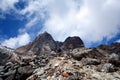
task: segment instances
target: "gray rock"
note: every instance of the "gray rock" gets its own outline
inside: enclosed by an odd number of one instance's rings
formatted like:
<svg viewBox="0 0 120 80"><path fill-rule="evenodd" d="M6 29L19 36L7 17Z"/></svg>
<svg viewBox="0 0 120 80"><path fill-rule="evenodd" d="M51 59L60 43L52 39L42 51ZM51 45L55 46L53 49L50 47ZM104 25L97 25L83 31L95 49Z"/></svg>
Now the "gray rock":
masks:
<svg viewBox="0 0 120 80"><path fill-rule="evenodd" d="M19 67L18 70L19 73L22 74L30 74L35 70L31 67L33 66L22 66L24 67Z"/></svg>
<svg viewBox="0 0 120 80"><path fill-rule="evenodd" d="M0 66L0 72L3 71L4 66Z"/></svg>
<svg viewBox="0 0 120 80"><path fill-rule="evenodd" d="M73 56L71 57L77 60L82 60L80 59L85 58L89 56L89 53L92 49L79 48L77 48L73 50L69 53L71 54L67 54Z"/></svg>
<svg viewBox="0 0 120 80"><path fill-rule="evenodd" d="M102 72L106 72L106 73L115 71L115 69L114 65L111 64L111 63L107 63L103 65L101 70Z"/></svg>
<svg viewBox="0 0 120 80"><path fill-rule="evenodd" d="M14 75L16 71L17 70L10 70L10 71L4 74L3 76L5 76Z"/></svg>
<svg viewBox="0 0 120 80"><path fill-rule="evenodd" d="M110 59L113 60L120 60L120 56L117 54L113 53L110 55Z"/></svg>
<svg viewBox="0 0 120 80"><path fill-rule="evenodd" d="M81 61L83 65L99 65L100 63L100 61L96 59L88 58L83 58Z"/></svg>
<svg viewBox="0 0 120 80"><path fill-rule="evenodd" d="M3 80L1 77L0 80Z"/></svg>

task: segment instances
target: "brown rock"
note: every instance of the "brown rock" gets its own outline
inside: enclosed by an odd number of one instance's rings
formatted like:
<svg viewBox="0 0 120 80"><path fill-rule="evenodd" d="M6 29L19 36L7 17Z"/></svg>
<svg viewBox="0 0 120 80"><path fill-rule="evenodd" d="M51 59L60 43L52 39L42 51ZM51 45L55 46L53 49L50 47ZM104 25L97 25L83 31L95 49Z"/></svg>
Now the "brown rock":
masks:
<svg viewBox="0 0 120 80"><path fill-rule="evenodd" d="M63 72L62 74L61 72L61 76L65 77L69 77L70 76L67 72Z"/></svg>
<svg viewBox="0 0 120 80"><path fill-rule="evenodd" d="M111 63L116 66L120 66L120 61L118 60L111 60L113 59L109 60L109 63Z"/></svg>
<svg viewBox="0 0 120 80"><path fill-rule="evenodd" d="M100 63L100 61L96 59L88 58L83 58L81 61L83 65L99 65Z"/></svg>

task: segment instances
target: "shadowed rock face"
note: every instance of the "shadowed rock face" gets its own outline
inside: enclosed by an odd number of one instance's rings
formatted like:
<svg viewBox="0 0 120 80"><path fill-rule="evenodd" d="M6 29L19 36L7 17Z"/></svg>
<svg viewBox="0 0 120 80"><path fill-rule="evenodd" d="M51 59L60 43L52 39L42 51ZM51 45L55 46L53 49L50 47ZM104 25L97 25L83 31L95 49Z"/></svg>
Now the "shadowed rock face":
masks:
<svg viewBox="0 0 120 80"><path fill-rule="evenodd" d="M74 36L76 37L69 37L65 40L63 44L65 49L73 49L77 48L84 47L84 43L83 42L80 38L81 37Z"/></svg>
<svg viewBox="0 0 120 80"><path fill-rule="evenodd" d="M52 37L49 33L45 32L46 33L41 34L37 37L36 38L32 43L30 46L31 47L27 50L30 50L34 52L36 52L36 54L40 54L37 52L46 51L54 51L56 48L56 43Z"/></svg>
<svg viewBox="0 0 120 80"><path fill-rule="evenodd" d="M21 47L16 50L18 52L26 53L27 52L31 52L35 54L39 54L45 51L55 51L56 47L56 43L50 34L46 32L45 31L42 35L41 33L38 37L37 36L33 42L28 44L29 45L23 46ZM22 50L22 51L21 52L21 50Z"/></svg>

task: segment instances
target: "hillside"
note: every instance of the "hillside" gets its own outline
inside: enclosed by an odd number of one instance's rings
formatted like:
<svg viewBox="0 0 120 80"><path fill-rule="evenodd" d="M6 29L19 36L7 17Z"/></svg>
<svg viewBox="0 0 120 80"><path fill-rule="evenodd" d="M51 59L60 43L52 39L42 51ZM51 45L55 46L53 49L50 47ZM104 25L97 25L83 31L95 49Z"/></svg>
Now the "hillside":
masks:
<svg viewBox="0 0 120 80"><path fill-rule="evenodd" d="M0 66L0 80L120 80L120 43L114 43L110 45L101 45L96 48L86 48L84 45L84 41L82 41L80 37L76 36L65 38L67 39L63 42L55 41L49 33L45 32L36 37L34 41L24 46L22 46L16 49L12 49L4 46L0 46L0 61L1 59Z"/></svg>

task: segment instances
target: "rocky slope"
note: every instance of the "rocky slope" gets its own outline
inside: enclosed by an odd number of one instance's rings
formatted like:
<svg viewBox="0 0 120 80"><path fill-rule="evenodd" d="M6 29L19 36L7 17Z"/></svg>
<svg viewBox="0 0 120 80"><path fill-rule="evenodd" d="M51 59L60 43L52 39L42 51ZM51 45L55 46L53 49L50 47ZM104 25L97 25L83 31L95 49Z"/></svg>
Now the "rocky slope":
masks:
<svg viewBox="0 0 120 80"><path fill-rule="evenodd" d="M78 37L76 36L72 37L68 37L64 42L55 41L49 33L46 32L37 36L34 41L24 46L22 46L16 49L16 50L8 48L9 47L0 46L0 58L1 62L0 63L0 80L120 80L120 43L114 43L110 45L100 45L99 47L95 48L85 48L84 45L83 41Z"/></svg>

